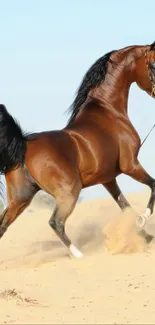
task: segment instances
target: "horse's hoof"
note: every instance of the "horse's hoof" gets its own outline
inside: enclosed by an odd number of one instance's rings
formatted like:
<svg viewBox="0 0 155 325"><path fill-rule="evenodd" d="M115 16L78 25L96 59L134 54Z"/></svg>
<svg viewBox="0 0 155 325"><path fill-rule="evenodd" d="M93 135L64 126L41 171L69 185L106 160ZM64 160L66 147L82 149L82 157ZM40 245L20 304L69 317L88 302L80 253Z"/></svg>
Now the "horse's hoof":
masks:
<svg viewBox="0 0 155 325"><path fill-rule="evenodd" d="M146 240L147 244L150 244L151 242L154 238L153 236L149 234L143 229L142 229L138 231L138 234Z"/></svg>
<svg viewBox="0 0 155 325"><path fill-rule="evenodd" d="M137 216L136 223L137 227L141 229L145 226L146 222L147 221L145 216L139 216L138 218Z"/></svg>

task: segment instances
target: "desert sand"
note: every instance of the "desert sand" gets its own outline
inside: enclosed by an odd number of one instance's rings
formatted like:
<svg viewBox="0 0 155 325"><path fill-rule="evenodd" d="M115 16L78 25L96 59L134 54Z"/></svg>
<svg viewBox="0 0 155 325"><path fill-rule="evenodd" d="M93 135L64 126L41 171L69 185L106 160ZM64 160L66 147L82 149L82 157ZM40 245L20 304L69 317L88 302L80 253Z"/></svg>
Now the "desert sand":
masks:
<svg viewBox="0 0 155 325"><path fill-rule="evenodd" d="M126 196L136 212L134 214L128 209L123 216L118 207L111 197L103 199L79 203L68 220L66 230L73 242L83 253L84 257L79 260L71 257L66 249L49 226L48 221L53 209L53 204L47 200L42 201L37 196L27 209L10 227L0 242L0 324L7 324L134 324L155 324L155 248L154 241L148 246L135 230L135 215L144 211L150 192L139 193ZM155 222L152 217L147 230L152 233L155 228Z"/></svg>

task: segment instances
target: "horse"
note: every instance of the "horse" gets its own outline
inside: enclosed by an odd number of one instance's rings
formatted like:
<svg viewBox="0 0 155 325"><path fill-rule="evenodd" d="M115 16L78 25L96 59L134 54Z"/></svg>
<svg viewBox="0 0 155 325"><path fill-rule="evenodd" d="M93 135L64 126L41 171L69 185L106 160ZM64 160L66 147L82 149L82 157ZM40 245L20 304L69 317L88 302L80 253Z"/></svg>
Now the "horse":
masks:
<svg viewBox="0 0 155 325"><path fill-rule="evenodd" d="M122 210L130 206L128 202L117 183L117 176L124 173L135 180L148 186L151 192L147 207L142 215L137 216L136 222L141 231L154 210L155 196L155 179L143 168L138 159L138 155L141 143L140 137L130 121L128 114L128 97L131 84L135 82L140 88L155 99L155 42L149 45L133 45L109 52L97 60L89 69L83 78L72 104L69 108L70 116L65 127L59 130L53 130L34 133L25 133L14 117L9 113L4 105L0 104L0 173L5 174L7 186L8 205L0 217L0 237L2 237L8 228L31 202L35 194L41 189L55 197L56 205L54 211L49 221L51 227L59 237L63 244L67 247L70 254L77 258L81 258L83 254L71 241L65 230L66 221L71 214L75 206L82 189L98 184L102 184ZM148 235L147 241L151 241L153 237Z"/></svg>

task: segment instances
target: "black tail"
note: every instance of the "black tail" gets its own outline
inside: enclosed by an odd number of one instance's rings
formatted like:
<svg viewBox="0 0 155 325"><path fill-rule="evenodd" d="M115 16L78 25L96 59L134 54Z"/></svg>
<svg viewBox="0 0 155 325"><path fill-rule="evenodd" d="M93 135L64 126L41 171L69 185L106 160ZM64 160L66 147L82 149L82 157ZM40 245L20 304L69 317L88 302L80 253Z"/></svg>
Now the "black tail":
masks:
<svg viewBox="0 0 155 325"><path fill-rule="evenodd" d="M0 104L0 174L4 174L13 169L15 169L19 167L24 165L26 150L26 145L27 137L24 133L19 125L13 117L8 113L6 108L4 105Z"/></svg>

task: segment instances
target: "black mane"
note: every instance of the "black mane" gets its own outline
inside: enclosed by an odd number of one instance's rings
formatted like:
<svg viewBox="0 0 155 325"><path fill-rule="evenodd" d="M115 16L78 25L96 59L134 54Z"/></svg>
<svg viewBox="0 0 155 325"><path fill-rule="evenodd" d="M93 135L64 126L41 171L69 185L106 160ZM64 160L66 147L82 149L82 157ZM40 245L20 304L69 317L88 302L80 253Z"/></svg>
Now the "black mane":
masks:
<svg viewBox="0 0 155 325"><path fill-rule="evenodd" d="M90 90L100 85L102 81L104 81L107 72L108 66L108 61L112 62L113 61L109 59L112 53L117 52L115 51L111 51L100 58L92 65L85 75L79 88L77 92L77 95L74 101L70 107L69 108L70 113L71 111L71 116L69 120L69 123L74 119L80 110L80 109L82 105L85 101Z"/></svg>

